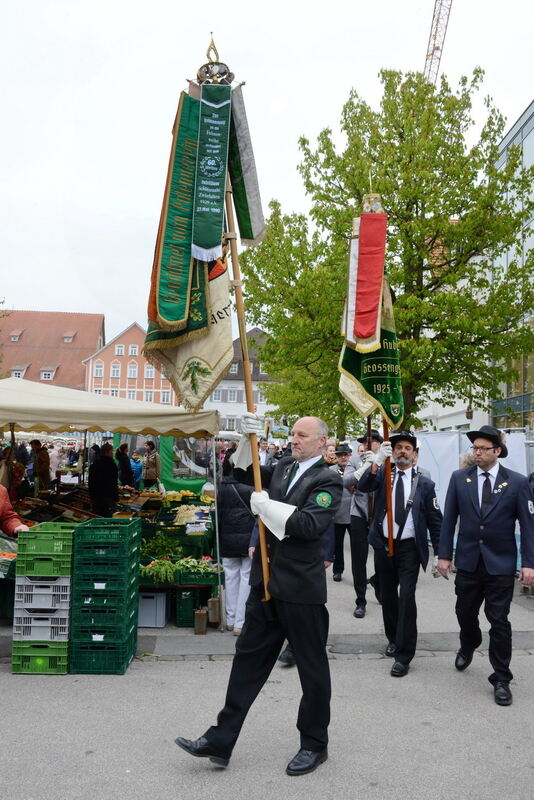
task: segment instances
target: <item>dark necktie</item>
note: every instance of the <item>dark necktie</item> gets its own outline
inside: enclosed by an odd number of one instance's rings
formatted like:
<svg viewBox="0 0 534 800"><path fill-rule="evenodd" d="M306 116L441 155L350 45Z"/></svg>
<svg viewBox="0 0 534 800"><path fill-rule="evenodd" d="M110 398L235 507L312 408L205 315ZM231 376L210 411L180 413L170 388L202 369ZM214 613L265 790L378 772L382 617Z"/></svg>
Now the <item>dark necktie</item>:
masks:
<svg viewBox="0 0 534 800"><path fill-rule="evenodd" d="M288 475L286 487L286 494L289 489L289 487L295 476L297 472L299 464L296 460L291 466Z"/></svg>
<svg viewBox="0 0 534 800"><path fill-rule="evenodd" d="M491 489L490 474L489 472L481 472L485 477L482 488L481 515L484 516L491 502L492 493Z"/></svg>
<svg viewBox="0 0 534 800"><path fill-rule="evenodd" d="M400 470L397 470L397 478L395 492L395 521L399 527L405 522L405 500L403 480L404 480L404 472Z"/></svg>

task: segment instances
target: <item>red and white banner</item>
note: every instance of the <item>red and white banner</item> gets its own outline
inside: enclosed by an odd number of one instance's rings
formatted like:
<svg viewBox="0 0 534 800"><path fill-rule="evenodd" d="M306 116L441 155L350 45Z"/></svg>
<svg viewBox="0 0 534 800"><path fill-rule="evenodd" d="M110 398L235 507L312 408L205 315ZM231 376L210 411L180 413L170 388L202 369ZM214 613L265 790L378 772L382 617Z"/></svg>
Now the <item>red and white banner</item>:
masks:
<svg viewBox="0 0 534 800"><path fill-rule="evenodd" d="M360 352L372 352L380 347L380 337L382 290L382 281L384 272L387 220L387 213L362 213L360 219L354 221L355 227L350 250L347 300L342 333L348 346Z"/></svg>

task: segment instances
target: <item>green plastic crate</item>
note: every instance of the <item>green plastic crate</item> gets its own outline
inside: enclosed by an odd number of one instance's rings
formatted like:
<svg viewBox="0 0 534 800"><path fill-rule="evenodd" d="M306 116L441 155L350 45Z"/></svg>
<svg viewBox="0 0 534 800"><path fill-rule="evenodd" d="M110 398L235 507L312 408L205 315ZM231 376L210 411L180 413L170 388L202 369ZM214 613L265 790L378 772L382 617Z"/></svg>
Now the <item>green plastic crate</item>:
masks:
<svg viewBox="0 0 534 800"><path fill-rule="evenodd" d="M61 643L42 641L14 641L12 647L12 672L16 674L68 674L69 650L69 642Z"/></svg>
<svg viewBox="0 0 534 800"><path fill-rule="evenodd" d="M200 597L200 590L196 589L191 589L187 590L179 589L176 593L176 623L178 627L194 627L194 610L199 607Z"/></svg>
<svg viewBox="0 0 534 800"><path fill-rule="evenodd" d="M42 554L34 555L22 555L19 553L16 560L16 576L41 577L53 577L70 576L72 572L72 561L71 554L63 555Z"/></svg>
<svg viewBox="0 0 534 800"><path fill-rule="evenodd" d="M81 588L76 587L72 593L72 608L93 607L101 608L108 607L112 608L119 607L124 607L127 603L131 601L132 594L136 595L138 591L139 579L137 573L133 572L129 582L118 588L112 589L103 587L102 589L94 588L95 584L98 586L98 582L93 581L89 588Z"/></svg>
<svg viewBox="0 0 534 800"><path fill-rule="evenodd" d="M137 646L137 626L123 641L111 643L96 643L72 642L70 653L70 673L75 674L124 674L135 654Z"/></svg>
<svg viewBox="0 0 534 800"><path fill-rule="evenodd" d="M138 603L138 588L136 584L130 591L128 595L124 596L120 593L114 595L109 593L102 595L94 594L90 595L74 596L72 600L71 613L72 625L86 625L88 620L94 617L97 619L112 619L115 615L119 619L125 616L130 616L131 609Z"/></svg>
<svg viewBox="0 0 534 800"><path fill-rule="evenodd" d="M40 523L32 527L28 533L52 532L63 533L73 533L76 524L74 523L54 521ZM22 531L19 535L19 542L21 536L27 533Z"/></svg>
<svg viewBox="0 0 534 800"><path fill-rule="evenodd" d="M138 547L129 556L104 559L79 557L75 554L73 565L73 573L76 578L92 578L95 580L128 575L133 568L138 571L140 552Z"/></svg>
<svg viewBox="0 0 534 800"><path fill-rule="evenodd" d="M68 530L43 530L41 525L37 531L35 527L29 531L20 532L17 545L17 560L22 557L27 556L65 556L72 557L73 539L72 527Z"/></svg>
<svg viewBox="0 0 534 800"><path fill-rule="evenodd" d="M127 593L131 585L139 582L139 566L137 561L133 560L126 568L120 571L115 571L107 575L95 575L94 570L86 569L87 565L83 564L79 569L75 568L73 572L72 583L72 587L73 595L78 596L85 594L100 593L104 594L108 592L115 593L119 592L123 593Z"/></svg>
<svg viewBox="0 0 534 800"><path fill-rule="evenodd" d="M177 581L178 585L183 586L195 585L204 586L210 586L218 584L218 573L203 573L187 572L182 570L177 572ZM224 573L221 572L221 584L224 584Z"/></svg>
<svg viewBox="0 0 534 800"><path fill-rule="evenodd" d="M71 643L116 643L123 640L130 634L133 627L137 628L138 602L133 608L120 613L112 609L107 610L89 609L84 623L80 622L78 617L71 623Z"/></svg>
<svg viewBox="0 0 534 800"><path fill-rule="evenodd" d="M141 528L141 520L137 517L131 519L118 517L116 518L96 518L90 519L78 525L76 531L76 536L81 536L86 537L93 536L98 537L92 540L99 540L100 534L104 538L108 538L115 535L119 538L124 538L128 536L132 536L140 532Z"/></svg>

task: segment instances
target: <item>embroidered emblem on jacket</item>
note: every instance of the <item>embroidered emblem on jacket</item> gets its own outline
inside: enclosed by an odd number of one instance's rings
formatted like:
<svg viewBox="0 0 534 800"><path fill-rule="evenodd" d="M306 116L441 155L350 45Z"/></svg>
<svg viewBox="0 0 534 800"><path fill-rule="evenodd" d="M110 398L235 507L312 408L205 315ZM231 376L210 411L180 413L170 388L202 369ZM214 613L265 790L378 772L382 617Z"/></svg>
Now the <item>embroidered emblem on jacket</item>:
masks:
<svg viewBox="0 0 534 800"><path fill-rule="evenodd" d="M327 492L321 492L315 497L316 503L320 506L325 507L329 507L332 503L332 496Z"/></svg>

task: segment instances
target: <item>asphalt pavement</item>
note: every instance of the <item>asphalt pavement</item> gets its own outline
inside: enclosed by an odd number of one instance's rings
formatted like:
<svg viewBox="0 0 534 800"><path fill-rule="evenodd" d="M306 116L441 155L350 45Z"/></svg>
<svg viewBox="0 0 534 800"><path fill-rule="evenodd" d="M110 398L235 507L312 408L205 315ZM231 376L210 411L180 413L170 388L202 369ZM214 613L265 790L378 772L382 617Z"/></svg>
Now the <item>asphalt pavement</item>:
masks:
<svg viewBox="0 0 534 800"><path fill-rule="evenodd" d="M391 661L383 656L384 638L380 608L371 590L365 619L353 618L353 590L346 571L340 584L328 576L330 625L329 651L333 689L329 760L309 776L286 777L285 766L300 746L295 723L300 693L296 669L276 666L251 711L227 770L218 770L205 759L193 759L174 745L176 735L197 738L213 721L222 704L236 639L231 633L210 629L205 637L169 624L165 629L139 629L138 655L124 676L86 675L44 676L11 675L6 649L10 629L0 627L4 658L0 659L2 742L0 748L0 800L144 800L147 796L183 800L278 798L315 800L321 798L423 800L531 800L534 790L534 598L516 591L510 617L514 632L512 707L496 707L487 677L491 670L487 657L487 634L468 671L459 674L452 665L458 645L453 583L421 573L418 587L419 631L418 651L408 675L400 679L389 676Z"/></svg>

